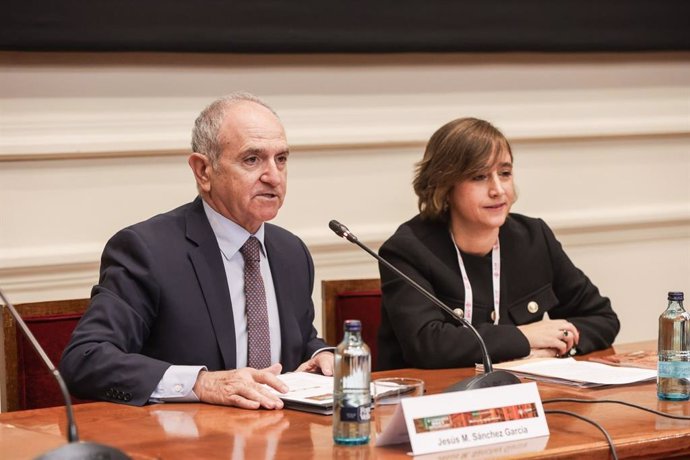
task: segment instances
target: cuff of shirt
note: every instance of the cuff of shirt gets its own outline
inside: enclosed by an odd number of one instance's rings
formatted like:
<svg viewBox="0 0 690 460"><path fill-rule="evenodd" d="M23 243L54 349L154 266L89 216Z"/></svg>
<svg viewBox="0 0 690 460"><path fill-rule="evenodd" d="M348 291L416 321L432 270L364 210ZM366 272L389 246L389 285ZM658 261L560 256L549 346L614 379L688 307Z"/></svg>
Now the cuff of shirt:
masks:
<svg viewBox="0 0 690 460"><path fill-rule="evenodd" d="M199 402L199 399L193 391L198 375L201 370L207 370L206 366L188 366L172 365L166 371L149 399L150 402Z"/></svg>
<svg viewBox="0 0 690 460"><path fill-rule="evenodd" d="M337 347L324 347L315 351L311 356L312 359L318 354L325 351L334 352L336 348Z"/></svg>

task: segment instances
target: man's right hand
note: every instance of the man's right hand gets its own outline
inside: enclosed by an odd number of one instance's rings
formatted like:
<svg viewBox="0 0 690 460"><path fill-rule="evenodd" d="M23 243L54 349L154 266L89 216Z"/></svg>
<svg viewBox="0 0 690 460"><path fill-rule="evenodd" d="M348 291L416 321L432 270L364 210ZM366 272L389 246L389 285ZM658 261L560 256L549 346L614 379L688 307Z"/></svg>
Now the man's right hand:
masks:
<svg viewBox="0 0 690 460"><path fill-rule="evenodd" d="M280 372L282 368L281 364L277 363L269 367L261 370L250 368L245 368L234 370L209 372L204 370L200 372L195 383L193 390L200 401L213 404L233 406L248 409L257 409L261 407L268 409L283 409L283 403L280 398L261 384L265 384L284 394L289 388L276 377Z"/></svg>

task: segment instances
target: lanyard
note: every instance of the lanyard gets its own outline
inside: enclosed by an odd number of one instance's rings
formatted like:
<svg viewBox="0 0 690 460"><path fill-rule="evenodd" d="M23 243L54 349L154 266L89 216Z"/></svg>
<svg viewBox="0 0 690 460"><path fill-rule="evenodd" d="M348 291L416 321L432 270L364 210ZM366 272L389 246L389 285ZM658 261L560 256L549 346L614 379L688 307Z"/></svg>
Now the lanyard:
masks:
<svg viewBox="0 0 690 460"><path fill-rule="evenodd" d="M499 320L500 288L500 246L498 237L492 248L492 282L493 286L494 318L493 324L497 325ZM464 315L465 319L471 323L473 311L473 299L472 288L468 278L460 251L454 239L451 231L451 237L455 247L460 268L465 291L465 304Z"/></svg>

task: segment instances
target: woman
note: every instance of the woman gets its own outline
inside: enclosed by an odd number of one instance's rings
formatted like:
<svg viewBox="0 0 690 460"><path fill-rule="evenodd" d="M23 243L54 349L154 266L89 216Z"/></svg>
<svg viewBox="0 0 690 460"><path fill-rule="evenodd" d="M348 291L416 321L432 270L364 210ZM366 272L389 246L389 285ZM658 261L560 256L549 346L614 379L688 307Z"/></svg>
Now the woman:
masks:
<svg viewBox="0 0 690 460"><path fill-rule="evenodd" d="M418 197L420 214L402 225L381 247L380 255L389 261L470 321L481 334L494 362L529 356L566 356L609 347L618 333L619 321L608 300L569 259L549 228L542 220L508 212L517 198L513 181L513 157L509 143L499 130L486 121L470 118L450 121L432 135L421 162L417 164L414 189ZM378 369L411 368L436 368L469 366L481 361L480 348L473 334L382 265L380 269L383 293L382 322L378 339Z"/></svg>

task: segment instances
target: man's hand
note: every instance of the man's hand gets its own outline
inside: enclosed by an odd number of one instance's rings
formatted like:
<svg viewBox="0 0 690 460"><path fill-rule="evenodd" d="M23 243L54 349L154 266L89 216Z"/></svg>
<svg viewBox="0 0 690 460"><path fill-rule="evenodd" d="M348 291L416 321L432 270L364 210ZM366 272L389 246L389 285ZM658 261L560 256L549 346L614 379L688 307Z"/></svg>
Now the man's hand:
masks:
<svg viewBox="0 0 690 460"><path fill-rule="evenodd" d="M334 365L334 356L332 352L328 351L322 351L312 358L299 366L296 371L308 372L315 373L320 371L324 375L329 376L333 375Z"/></svg>
<svg viewBox="0 0 690 460"><path fill-rule="evenodd" d="M277 363L269 367L261 370L250 368L245 368L234 370L209 372L201 370L197 378L193 390L200 401L213 404L233 406L248 409L257 409L261 407L268 409L283 409L283 403L280 398L261 384L265 384L284 394L289 388L276 377L280 372L282 368L281 364Z"/></svg>

